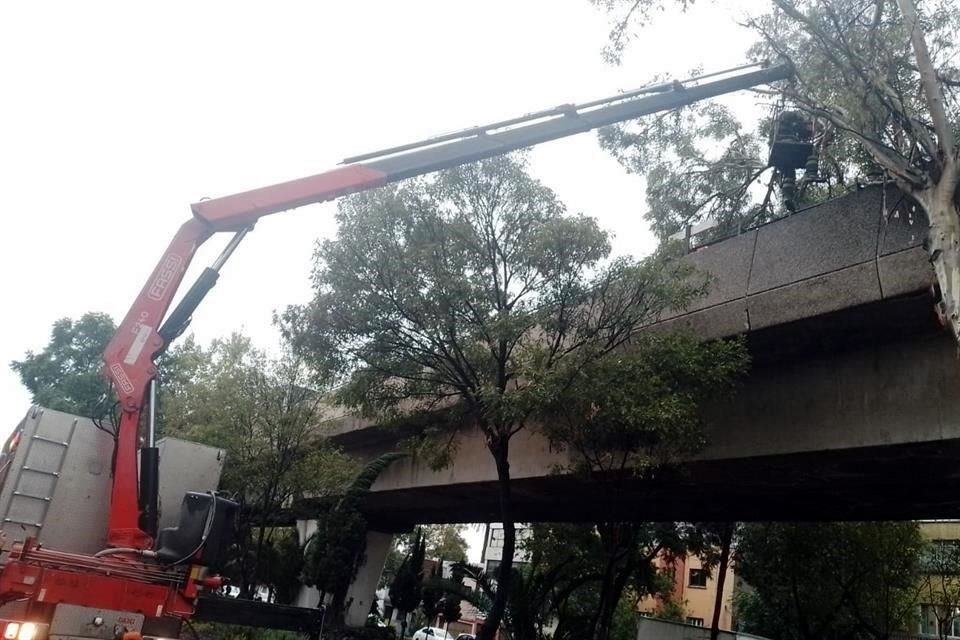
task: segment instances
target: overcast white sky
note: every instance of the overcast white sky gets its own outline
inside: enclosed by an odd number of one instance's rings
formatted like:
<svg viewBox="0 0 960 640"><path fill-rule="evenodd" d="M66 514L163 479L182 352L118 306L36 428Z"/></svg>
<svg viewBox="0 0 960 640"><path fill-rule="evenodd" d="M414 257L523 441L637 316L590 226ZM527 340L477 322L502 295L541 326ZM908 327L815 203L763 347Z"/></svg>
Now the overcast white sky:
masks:
<svg viewBox="0 0 960 640"><path fill-rule="evenodd" d="M600 55L608 30L607 19L586 0L435 0L324 2L6 2L0 10L0 192L4 227L0 234L0 438L4 438L28 409L30 398L6 363L46 344L52 321L96 309L120 319L176 228L190 215L188 203L323 171L346 156L564 103L588 100L645 84L657 72L683 73L697 64L713 71L742 63L748 36L735 21L763 4L760 0L703 3L689 16L666 14L633 46L622 67L606 66ZM266 218L241 246L194 320L193 330L202 341L242 329L267 349L278 343L270 321L272 310L308 299L310 258L314 239L334 233L331 203ZM539 146L532 155L533 171L575 209L595 216L616 235L617 252L645 254L655 245L643 219L642 183L600 150L592 134ZM210 261L225 239L211 240L184 282Z"/></svg>

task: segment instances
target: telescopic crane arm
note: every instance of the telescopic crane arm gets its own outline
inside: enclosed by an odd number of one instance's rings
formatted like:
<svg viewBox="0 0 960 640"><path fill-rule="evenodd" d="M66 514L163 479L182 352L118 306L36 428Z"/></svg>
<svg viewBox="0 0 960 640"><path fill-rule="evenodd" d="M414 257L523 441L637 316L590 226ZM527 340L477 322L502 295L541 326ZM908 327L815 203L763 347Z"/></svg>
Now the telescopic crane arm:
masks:
<svg viewBox="0 0 960 640"><path fill-rule="evenodd" d="M681 82L667 83L580 105L569 105L348 159L340 167L324 173L224 197L202 201L191 205L193 216L180 227L104 352L105 372L118 394L121 410L109 529L109 543L115 547L149 549L156 534L156 451L153 440L154 429L155 357L185 329L194 310L217 280L219 271L247 232L263 216L376 188L382 185L495 156L597 128L688 105L701 100L788 78L793 73L788 66L750 65ZM198 247L216 232L231 232L235 234L216 262L204 272L168 317L169 306ZM138 491L137 436L142 413L148 407L149 438L142 460L141 485Z"/></svg>

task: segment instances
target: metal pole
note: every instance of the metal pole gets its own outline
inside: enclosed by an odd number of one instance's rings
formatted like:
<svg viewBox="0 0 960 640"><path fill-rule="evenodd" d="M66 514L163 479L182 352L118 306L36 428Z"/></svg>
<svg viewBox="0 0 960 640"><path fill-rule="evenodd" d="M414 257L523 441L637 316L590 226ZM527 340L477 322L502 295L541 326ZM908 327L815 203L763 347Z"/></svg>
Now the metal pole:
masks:
<svg viewBox="0 0 960 640"><path fill-rule="evenodd" d="M229 258L248 232L253 228L251 227L246 227L235 234L231 239L218 257L210 267L211 270L218 272Z"/></svg>
<svg viewBox="0 0 960 640"><path fill-rule="evenodd" d="M156 437L156 411L157 389L157 382L155 378L150 381L149 394L148 434L147 435L147 447L151 448L155 447Z"/></svg>
<svg viewBox="0 0 960 640"><path fill-rule="evenodd" d="M185 330L194 311L218 280L220 270L253 226L237 231L210 267L205 268L197 280L166 319L158 332L164 341L165 347Z"/></svg>
<svg viewBox="0 0 960 640"><path fill-rule="evenodd" d="M156 447L156 408L158 383L155 377L149 384L149 403L147 445L140 450L140 466L139 501L141 512L139 520L140 528L151 537L155 538L158 530L159 508L159 451Z"/></svg>

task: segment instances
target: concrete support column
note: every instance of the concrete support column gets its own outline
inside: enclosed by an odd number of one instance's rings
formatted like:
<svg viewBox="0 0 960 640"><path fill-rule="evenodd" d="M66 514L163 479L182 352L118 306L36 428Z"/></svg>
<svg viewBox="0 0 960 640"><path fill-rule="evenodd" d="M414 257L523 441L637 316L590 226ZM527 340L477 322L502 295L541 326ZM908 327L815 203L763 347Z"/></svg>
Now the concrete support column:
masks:
<svg viewBox="0 0 960 640"><path fill-rule="evenodd" d="M373 602L376 597L375 593L383 571L387 556L393 543L393 534L373 531L368 531L364 561L348 590L346 599L347 605L345 621L348 626L361 626L365 624Z"/></svg>
<svg viewBox="0 0 960 640"><path fill-rule="evenodd" d="M366 622L385 563L393 542L393 534L368 531L364 560L347 592L346 603L345 621L348 626L363 626ZM296 601L296 606L314 608L319 604L319 590L302 585ZM299 541L302 547L317 528L317 520L297 520L297 528Z"/></svg>
<svg viewBox="0 0 960 640"><path fill-rule="evenodd" d="M301 585L297 598L294 604L299 607L316 608L319 603L319 591L315 588L309 587L305 585ZM319 526L317 520L299 520L295 523L298 534L298 540L301 548L305 545L310 536L314 534Z"/></svg>

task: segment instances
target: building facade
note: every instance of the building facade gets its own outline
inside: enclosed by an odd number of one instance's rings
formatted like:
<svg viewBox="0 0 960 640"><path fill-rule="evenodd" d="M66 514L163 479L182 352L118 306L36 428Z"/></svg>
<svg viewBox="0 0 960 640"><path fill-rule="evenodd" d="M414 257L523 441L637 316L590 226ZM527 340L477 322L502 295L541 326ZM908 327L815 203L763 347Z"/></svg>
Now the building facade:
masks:
<svg viewBox="0 0 960 640"><path fill-rule="evenodd" d="M919 522L921 533L925 540L933 543L932 553L945 552L952 556L945 562L934 562L929 568L932 573L924 578L928 583L921 591L921 601L919 608L916 632L922 637L936 638L941 637L940 632L941 620L946 624L946 637L960 639L960 611L956 605L960 605L960 575L951 573L950 568L955 566L960 554L960 520L931 520ZM956 614L950 621L944 607L946 603L944 599L953 601L950 606ZM941 599L937 602L923 600L931 593L937 594Z"/></svg>
<svg viewBox="0 0 960 640"><path fill-rule="evenodd" d="M483 547L481 553L481 565L487 574L494 575L503 558L503 535L504 531L502 523L491 523L486 525L486 529ZM528 560L528 555L522 542L532 534L532 529L522 524L516 524L516 543L513 558L515 566L525 564Z"/></svg>
<svg viewBox="0 0 960 640"><path fill-rule="evenodd" d="M715 608L718 588L717 569L707 570L698 557L692 555L671 560L662 557L659 562L661 571L673 575L674 587L670 602L683 608L683 622L690 625L707 627L711 626ZM732 630L734 625L733 595L736 579L732 564L728 569L723 589L719 626L723 630ZM641 615L652 617L663 613L668 604L664 599L649 597L640 602Z"/></svg>

